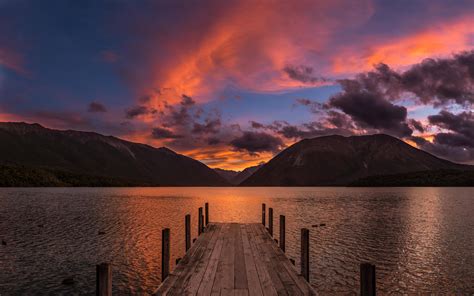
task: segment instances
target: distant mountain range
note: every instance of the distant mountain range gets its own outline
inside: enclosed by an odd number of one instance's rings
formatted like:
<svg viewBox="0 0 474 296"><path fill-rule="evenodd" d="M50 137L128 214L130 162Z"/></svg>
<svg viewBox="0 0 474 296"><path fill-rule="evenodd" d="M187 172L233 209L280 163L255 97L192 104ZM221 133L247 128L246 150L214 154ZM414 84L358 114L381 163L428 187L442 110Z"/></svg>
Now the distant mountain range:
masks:
<svg viewBox="0 0 474 296"><path fill-rule="evenodd" d="M218 174L219 174L231 184L235 185L239 185L241 183L250 176L261 167L263 166L263 164L255 166L249 167L241 171L226 170L218 168L214 169Z"/></svg>
<svg viewBox="0 0 474 296"><path fill-rule="evenodd" d="M328 136L302 140L281 152L247 179L242 182L241 186L324 186L347 185L360 179L375 176L402 174L425 171L452 170L472 170L471 166L456 164L436 157L426 152L415 148L396 138L387 135L379 134L378 135L358 136L345 137L341 136ZM383 186L382 181L378 184Z"/></svg>
<svg viewBox="0 0 474 296"><path fill-rule="evenodd" d="M385 135L355 136L350 137L336 136L329 136L303 140L285 149L266 164L248 168L240 172L209 168L201 162L176 153L166 148L156 148L90 132L50 130L38 124L14 123L0 123L0 186L227 186L231 185L250 186L339 186L343 185L356 186L474 186L473 167L454 163L436 157L393 137Z"/></svg>
<svg viewBox="0 0 474 296"><path fill-rule="evenodd" d="M45 128L38 124L14 123L0 123L0 162L4 169L8 168L18 179L11 178L8 184L3 185L15 186L21 178L23 187L26 179L20 176L27 176L38 181L45 182L44 186L48 186L48 179L52 187L57 185L86 186L93 184L97 186L120 185L118 184L142 186L225 186L229 183L213 170L202 163L191 158L176 153L166 148L156 148L146 145L129 142L113 137L90 132L69 131L62 131Z"/></svg>

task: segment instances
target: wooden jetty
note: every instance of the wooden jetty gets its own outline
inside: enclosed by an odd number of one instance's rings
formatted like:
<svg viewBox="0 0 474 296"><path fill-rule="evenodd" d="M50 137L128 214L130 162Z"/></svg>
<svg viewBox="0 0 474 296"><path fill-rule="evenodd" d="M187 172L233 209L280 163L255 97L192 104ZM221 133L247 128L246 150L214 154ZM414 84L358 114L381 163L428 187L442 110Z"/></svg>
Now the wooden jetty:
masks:
<svg viewBox="0 0 474 296"><path fill-rule="evenodd" d="M273 295L318 295L309 282L310 264L310 237L309 230L305 228L301 229L301 248L300 273L296 268L293 260L288 258L285 254L285 216L280 216L279 242L273 238L273 209L269 207L268 228L265 227L266 219L266 205L262 203L262 223L243 224L239 223L209 223L209 204L205 203L205 218L203 214L203 208L199 208L198 215L198 237L191 246L191 231L190 214L186 215L184 241L186 249L186 253L183 258L176 259L177 264L174 270L170 273L170 230L167 228L162 230L162 282L155 294L160 295L256 295L260 296ZM369 263L362 263L360 267L360 296L376 296L376 281L375 266ZM97 266L97 295L108 296L112 294L112 280L110 264L104 263Z"/></svg>
<svg viewBox="0 0 474 296"><path fill-rule="evenodd" d="M157 291L156 295L317 295L313 289L303 276L298 274L296 269L278 246L262 224L215 223L211 223L187 253L180 261L173 272L166 278Z"/></svg>

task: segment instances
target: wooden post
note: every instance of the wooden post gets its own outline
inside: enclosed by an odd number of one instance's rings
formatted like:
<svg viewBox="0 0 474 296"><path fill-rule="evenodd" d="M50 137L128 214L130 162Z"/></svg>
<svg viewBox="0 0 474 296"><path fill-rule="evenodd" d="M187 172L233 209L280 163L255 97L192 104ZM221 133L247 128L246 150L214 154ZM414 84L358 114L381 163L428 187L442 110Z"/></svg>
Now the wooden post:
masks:
<svg viewBox="0 0 474 296"><path fill-rule="evenodd" d="M301 274L309 283L309 234L309 230L305 228L302 228L301 231Z"/></svg>
<svg viewBox="0 0 474 296"><path fill-rule="evenodd" d="M209 205L207 201L205 204L205 226L207 227L209 223Z"/></svg>
<svg viewBox="0 0 474 296"><path fill-rule="evenodd" d="M199 207L198 214L198 235L200 235L202 233L203 223L202 217L203 215L202 216L203 208L201 207Z"/></svg>
<svg viewBox="0 0 474 296"><path fill-rule="evenodd" d="M266 214L265 210L266 208L266 204L264 203L262 203L262 223L265 227L265 218Z"/></svg>
<svg viewBox="0 0 474 296"><path fill-rule="evenodd" d="M268 217L269 231L270 234L273 238L273 208L269 208L269 217Z"/></svg>
<svg viewBox="0 0 474 296"><path fill-rule="evenodd" d="M96 295L99 296L111 296L112 294L112 275L111 268L110 264L106 263L102 263L96 266Z"/></svg>
<svg viewBox="0 0 474 296"><path fill-rule="evenodd" d="M376 274L375 265L373 265L369 263L362 263L360 266L360 295L363 296L375 296L376 294Z"/></svg>
<svg viewBox="0 0 474 296"><path fill-rule="evenodd" d="M168 276L170 271L170 228L166 228L162 230L162 264L161 268L162 274L161 279L162 283Z"/></svg>
<svg viewBox="0 0 474 296"><path fill-rule="evenodd" d="M185 248L186 252L190 249L191 245L191 215L189 214L188 213L185 217Z"/></svg>
<svg viewBox="0 0 474 296"><path fill-rule="evenodd" d="M284 215L280 215L280 242L279 240L281 250L284 252L285 252L285 217Z"/></svg>

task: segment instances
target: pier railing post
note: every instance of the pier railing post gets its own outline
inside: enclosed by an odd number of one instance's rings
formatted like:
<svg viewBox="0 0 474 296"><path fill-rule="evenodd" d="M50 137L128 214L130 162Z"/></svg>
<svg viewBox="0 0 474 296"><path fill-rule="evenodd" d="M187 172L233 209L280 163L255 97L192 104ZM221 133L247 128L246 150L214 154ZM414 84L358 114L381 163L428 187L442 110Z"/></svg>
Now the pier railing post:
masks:
<svg viewBox="0 0 474 296"><path fill-rule="evenodd" d="M280 238L279 245L280 243L280 248L284 253L285 251L285 217L284 215L280 215Z"/></svg>
<svg viewBox="0 0 474 296"><path fill-rule="evenodd" d="M209 204L207 201L205 204L205 226L207 227L209 223Z"/></svg>
<svg viewBox="0 0 474 296"><path fill-rule="evenodd" d="M268 219L269 229L268 227L270 235L273 237L273 208L269 208L269 215Z"/></svg>
<svg viewBox="0 0 474 296"><path fill-rule="evenodd" d="M170 269L170 228L166 228L162 230L162 257L161 272L162 272L161 276L161 280L162 282L168 277Z"/></svg>
<svg viewBox="0 0 474 296"><path fill-rule="evenodd" d="M309 230L305 228L302 228L301 231L301 274L309 283Z"/></svg>
<svg viewBox="0 0 474 296"><path fill-rule="evenodd" d="M188 213L185 217L185 248L186 252L190 249L191 245L191 215L189 214Z"/></svg>
<svg viewBox="0 0 474 296"><path fill-rule="evenodd" d="M262 203L262 224L265 226L266 223L265 222L266 210L265 212L266 206L266 204L264 203Z"/></svg>
<svg viewBox="0 0 474 296"><path fill-rule="evenodd" d="M203 208L201 207L199 207L198 214L198 234L199 236L202 232L203 226Z"/></svg>
<svg viewBox="0 0 474 296"><path fill-rule="evenodd" d="M376 294L376 276L375 265L373 265L369 263L362 263L360 266L360 295L363 296L375 296Z"/></svg>
<svg viewBox="0 0 474 296"><path fill-rule="evenodd" d="M110 264L106 263L102 263L96 266L96 295L99 296L111 296L112 294L112 275L111 268Z"/></svg>

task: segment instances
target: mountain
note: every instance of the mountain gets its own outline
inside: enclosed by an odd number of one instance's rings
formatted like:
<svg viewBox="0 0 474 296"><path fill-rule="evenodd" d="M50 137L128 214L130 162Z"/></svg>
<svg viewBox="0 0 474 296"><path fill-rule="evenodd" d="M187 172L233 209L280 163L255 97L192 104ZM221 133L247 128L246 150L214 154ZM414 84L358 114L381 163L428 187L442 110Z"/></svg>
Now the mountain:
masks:
<svg viewBox="0 0 474 296"><path fill-rule="evenodd" d="M214 171L220 175L222 177L229 182L229 183L234 184L232 181L234 177L236 177L240 172L238 171L228 170L217 168L215 168Z"/></svg>
<svg viewBox="0 0 474 296"><path fill-rule="evenodd" d="M248 178L253 174L260 168L264 165L262 164L260 165L249 167L240 172L233 178L232 183L237 185L242 183L242 182Z"/></svg>
<svg viewBox="0 0 474 296"><path fill-rule="evenodd" d="M104 136L96 133L67 130L63 131L45 128L38 124L14 123L0 123L0 164L10 168L14 166L19 175L31 174L33 171L56 175L60 171L76 180L82 180L87 176L107 180L112 180L113 184L123 182L127 184L162 186L224 186L228 184L222 177L202 163L193 159L176 153L166 148L155 148L147 145L129 142L110 136ZM75 185L80 186L84 184L78 181Z"/></svg>
<svg viewBox="0 0 474 296"><path fill-rule="evenodd" d="M241 171L226 170L218 168L214 169L214 170L230 183L234 185L238 185L241 183L250 176L262 166L263 165L259 165L255 166L249 167Z"/></svg>
<svg viewBox="0 0 474 296"><path fill-rule="evenodd" d="M471 169L471 166L456 164L436 157L426 152L415 148L396 138L378 133L377 135L342 137L344 136L328 136L302 140L281 152L241 184L245 186L309 186L344 185L369 176L396 174L434 170L453 169L458 170Z"/></svg>

